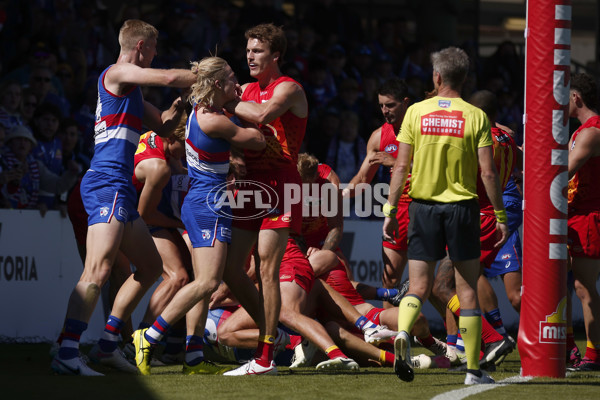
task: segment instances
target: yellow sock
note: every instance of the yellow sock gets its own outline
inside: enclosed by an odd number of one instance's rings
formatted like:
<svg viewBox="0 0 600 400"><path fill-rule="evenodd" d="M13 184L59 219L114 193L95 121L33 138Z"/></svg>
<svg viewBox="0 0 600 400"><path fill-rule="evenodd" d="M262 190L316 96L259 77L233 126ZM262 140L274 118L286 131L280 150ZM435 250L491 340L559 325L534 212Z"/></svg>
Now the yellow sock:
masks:
<svg viewBox="0 0 600 400"><path fill-rule="evenodd" d="M379 361L383 367L383 365L386 365L386 351L381 349L380 350Z"/></svg>
<svg viewBox="0 0 600 400"><path fill-rule="evenodd" d="M418 297L411 295L406 295L401 301L398 307L398 331L404 331L408 333L412 330L412 328L420 313L422 306L422 301Z"/></svg>
<svg viewBox="0 0 600 400"><path fill-rule="evenodd" d="M481 346L481 330L482 325L480 311L478 310L465 310L463 309L459 318L459 331L463 339L464 343L465 352L467 360L467 368L477 370L479 369L479 358Z"/></svg>
<svg viewBox="0 0 600 400"><path fill-rule="evenodd" d="M271 335L266 335L262 336L259 336L258 339L259 342L263 342L267 344L274 344L275 340L275 337Z"/></svg>
<svg viewBox="0 0 600 400"><path fill-rule="evenodd" d="M600 348L600 342L593 342L588 340L586 346L588 348L599 350Z"/></svg>
<svg viewBox="0 0 600 400"><path fill-rule="evenodd" d="M454 314L460 307L460 303L458 299L458 297L456 294L448 301L447 308L450 309Z"/></svg>
<svg viewBox="0 0 600 400"><path fill-rule="evenodd" d="M328 354L332 351L338 349L339 349L339 347L335 345L333 345L331 346L325 350L325 353Z"/></svg>

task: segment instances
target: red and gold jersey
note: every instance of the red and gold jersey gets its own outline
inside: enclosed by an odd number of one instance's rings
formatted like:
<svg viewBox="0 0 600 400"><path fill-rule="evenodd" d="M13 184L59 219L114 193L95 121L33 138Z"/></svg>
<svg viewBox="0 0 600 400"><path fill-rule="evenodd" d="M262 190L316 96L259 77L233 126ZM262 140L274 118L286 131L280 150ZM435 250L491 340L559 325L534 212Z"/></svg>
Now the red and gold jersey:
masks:
<svg viewBox="0 0 600 400"><path fill-rule="evenodd" d="M249 174L253 171L266 171L278 169L296 168L299 151L306 131L307 117L301 118L288 111L268 124L258 125L266 138L266 148L260 151L245 150L246 166ZM246 87L242 96L242 101L251 101L261 104L271 99L275 87L283 82L292 82L302 87L298 82L286 76L282 76L262 90L257 82L251 83Z"/></svg>
<svg viewBox="0 0 600 400"><path fill-rule="evenodd" d="M381 128L381 132L380 141L379 151L385 152L391 155L392 157L397 158L398 149L399 143L397 139L397 132L395 132L393 125L388 123L384 123ZM406 180L405 186L399 201L402 202L410 202L411 200L408 194L410 187L410 173L409 173ZM392 174L394 168L390 168L390 174Z"/></svg>
<svg viewBox="0 0 600 400"><path fill-rule="evenodd" d="M517 147L513 138L506 132L496 127L491 128L493 144L493 151L494 161L499 178L502 192L504 189L516 164L517 156ZM494 210L485 190L485 189L479 173L477 179L477 191L481 212L493 214Z"/></svg>
<svg viewBox="0 0 600 400"><path fill-rule="evenodd" d="M140 136L139 143L134 158L134 166L133 183L139 193L144 185L143 183L138 180L135 174L135 168L139 162L146 159L157 158L167 160L164 149L163 139L151 130Z"/></svg>
<svg viewBox="0 0 600 400"><path fill-rule="evenodd" d="M303 207L307 207L303 210L302 225L302 234L308 246L321 248L329 230L327 218L320 213L320 203L325 200L321 198L322 186L330 183L327 179L332 171L331 167L326 164L319 164L318 169L318 176L314 186L310 185L310 193L303 193ZM315 212L311 212L313 209Z"/></svg>
<svg viewBox="0 0 600 400"><path fill-rule="evenodd" d="M588 159L582 167L580 168L569 182L568 191L568 203L570 212L577 211L589 211L600 210L600 185L598 185L598 177L600 174L600 156L596 156ZM576 142L577 136L583 129L592 127L600 129L600 116L595 116L590 118L576 130L572 137L571 150L576 146Z"/></svg>

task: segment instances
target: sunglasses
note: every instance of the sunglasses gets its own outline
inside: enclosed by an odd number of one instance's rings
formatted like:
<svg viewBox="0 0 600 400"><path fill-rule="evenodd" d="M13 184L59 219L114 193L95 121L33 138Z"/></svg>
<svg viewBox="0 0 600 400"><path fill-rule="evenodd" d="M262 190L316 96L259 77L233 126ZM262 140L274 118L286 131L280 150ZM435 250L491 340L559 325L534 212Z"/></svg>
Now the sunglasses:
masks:
<svg viewBox="0 0 600 400"><path fill-rule="evenodd" d="M50 82L51 80L51 78L47 77L41 77L37 76L39 77L34 77L34 80L37 82Z"/></svg>

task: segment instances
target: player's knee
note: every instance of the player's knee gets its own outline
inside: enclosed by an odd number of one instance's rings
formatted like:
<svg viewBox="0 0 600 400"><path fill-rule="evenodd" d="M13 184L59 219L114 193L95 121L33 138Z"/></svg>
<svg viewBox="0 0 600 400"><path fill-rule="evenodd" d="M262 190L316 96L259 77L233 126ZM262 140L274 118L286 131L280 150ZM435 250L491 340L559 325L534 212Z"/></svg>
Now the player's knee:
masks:
<svg viewBox="0 0 600 400"><path fill-rule="evenodd" d="M178 272L172 276L169 276L168 280L170 285L171 285L174 290L177 291L189 283L189 278L187 273L183 270L184 271Z"/></svg>
<svg viewBox="0 0 600 400"><path fill-rule="evenodd" d="M514 309L518 312L520 311L521 298L520 293L519 291L513 291L508 294L508 297L511 304Z"/></svg>
<svg viewBox="0 0 600 400"><path fill-rule="evenodd" d="M446 287L443 282L439 281L436 280L432 288L432 295L436 298L438 299L445 304L451 297L449 288Z"/></svg>

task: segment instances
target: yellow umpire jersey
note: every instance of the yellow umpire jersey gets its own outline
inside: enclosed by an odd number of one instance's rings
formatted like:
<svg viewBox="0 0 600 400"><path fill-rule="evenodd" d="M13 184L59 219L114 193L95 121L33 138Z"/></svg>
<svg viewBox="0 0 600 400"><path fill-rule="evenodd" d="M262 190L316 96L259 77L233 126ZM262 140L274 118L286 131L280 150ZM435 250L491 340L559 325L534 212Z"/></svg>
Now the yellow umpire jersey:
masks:
<svg viewBox="0 0 600 400"><path fill-rule="evenodd" d="M492 145L490 123L485 113L460 98L445 98L436 96L413 105L406 112L397 141L413 145L413 160L409 195L411 198L444 203L450 203L477 198L478 148Z"/></svg>

